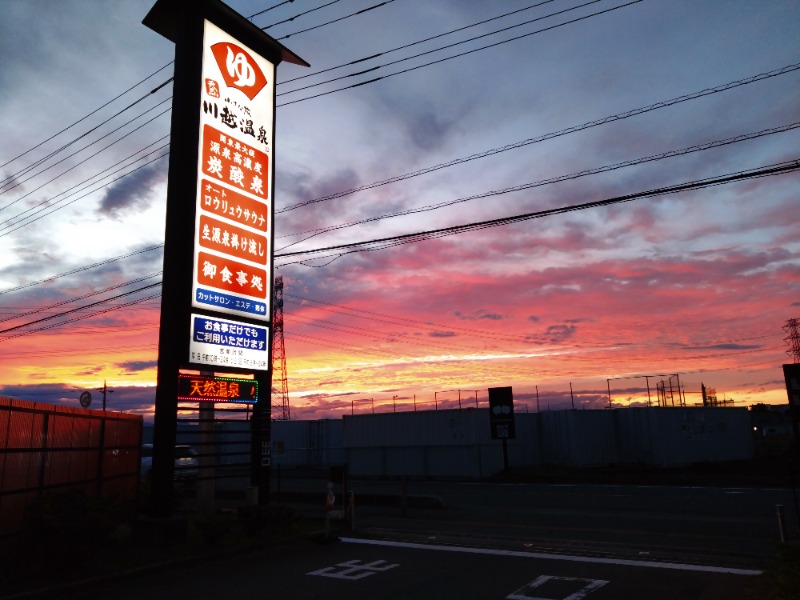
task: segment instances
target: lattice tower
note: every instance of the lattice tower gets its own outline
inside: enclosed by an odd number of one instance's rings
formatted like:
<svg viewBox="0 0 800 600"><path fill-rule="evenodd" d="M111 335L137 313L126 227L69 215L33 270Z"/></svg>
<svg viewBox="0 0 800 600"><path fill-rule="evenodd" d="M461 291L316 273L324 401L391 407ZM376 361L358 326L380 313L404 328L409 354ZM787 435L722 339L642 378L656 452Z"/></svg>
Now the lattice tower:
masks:
<svg viewBox="0 0 800 600"><path fill-rule="evenodd" d="M280 275L275 277L273 296L273 317L272 324L273 330L272 353L272 370L271 411L271 420L288 420L290 416L284 337L283 316L283 279Z"/></svg>
<svg viewBox="0 0 800 600"><path fill-rule="evenodd" d="M782 328L788 335L783 339L789 347L786 352L786 353L792 357L794 363L800 363L800 319L789 319Z"/></svg>

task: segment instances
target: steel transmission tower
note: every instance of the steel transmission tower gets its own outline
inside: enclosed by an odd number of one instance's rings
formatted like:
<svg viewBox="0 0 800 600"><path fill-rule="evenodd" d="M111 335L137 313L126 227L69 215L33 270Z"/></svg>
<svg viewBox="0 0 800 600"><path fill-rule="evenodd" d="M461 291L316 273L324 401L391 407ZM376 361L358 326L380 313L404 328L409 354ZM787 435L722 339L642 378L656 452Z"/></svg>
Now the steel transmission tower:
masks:
<svg viewBox="0 0 800 600"><path fill-rule="evenodd" d="M792 357L794 363L800 363L800 319L788 319L782 329L787 333L787 337L783 338L789 347L787 354Z"/></svg>
<svg viewBox="0 0 800 600"><path fill-rule="evenodd" d="M273 296L273 317L272 324L273 330L272 353L272 367L273 371L271 397L271 419L276 420L288 420L290 416L284 338L283 315L283 280L282 275L275 276Z"/></svg>

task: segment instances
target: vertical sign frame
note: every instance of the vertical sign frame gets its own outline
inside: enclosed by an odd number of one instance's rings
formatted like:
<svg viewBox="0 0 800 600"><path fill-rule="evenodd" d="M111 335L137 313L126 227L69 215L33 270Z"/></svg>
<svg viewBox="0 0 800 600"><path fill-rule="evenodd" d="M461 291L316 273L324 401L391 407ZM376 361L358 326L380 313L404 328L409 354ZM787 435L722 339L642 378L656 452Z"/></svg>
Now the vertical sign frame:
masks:
<svg viewBox="0 0 800 600"><path fill-rule="evenodd" d="M789 411L795 443L796 454L800 459L800 364L796 363L782 365L783 369L789 405Z"/></svg>
<svg viewBox="0 0 800 600"><path fill-rule="evenodd" d="M255 404L251 421L253 457L251 485L259 488L261 502L268 500L269 466L260 456L261 448L269 447L272 331L270 327L273 277L273 212L269 204L274 196L275 69L282 60L309 67L307 63L219 0L157 0L142 23L175 43L175 57L160 329L152 480L151 513L155 516L169 516L173 510L174 449L177 423L178 373L183 368L252 374L266 397ZM215 155L211 139L215 124L228 131L225 135L233 140L229 156ZM248 118L256 113L265 131L249 145ZM233 198L239 203L232 214L212 205ZM266 182L253 167L256 158L264 171L263 157L268 159ZM208 185L215 186L218 194L205 205ZM255 225L248 216L256 212ZM233 235L240 243L235 246L231 242ZM228 301L242 303L232 308ZM217 132L216 143L224 141ZM256 277L261 285L252 287ZM250 158L250 169L243 163Z"/></svg>
<svg viewBox="0 0 800 600"><path fill-rule="evenodd" d="M502 447L504 471L507 471L509 465L507 440L516 438L515 425L513 395L513 390L511 386L503 387L488 388L489 402L489 410L491 434L491 439L498 439L502 440Z"/></svg>

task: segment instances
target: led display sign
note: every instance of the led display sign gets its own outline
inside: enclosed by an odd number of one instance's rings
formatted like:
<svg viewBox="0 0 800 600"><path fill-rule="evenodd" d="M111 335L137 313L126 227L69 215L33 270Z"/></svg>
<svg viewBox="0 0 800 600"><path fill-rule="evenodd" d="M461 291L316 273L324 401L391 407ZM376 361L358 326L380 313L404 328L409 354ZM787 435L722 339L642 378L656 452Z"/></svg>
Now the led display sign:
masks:
<svg viewBox="0 0 800 600"><path fill-rule="evenodd" d="M243 379L211 376L179 375L178 400L201 402L232 403L256 403L258 399L258 382L253 379Z"/></svg>

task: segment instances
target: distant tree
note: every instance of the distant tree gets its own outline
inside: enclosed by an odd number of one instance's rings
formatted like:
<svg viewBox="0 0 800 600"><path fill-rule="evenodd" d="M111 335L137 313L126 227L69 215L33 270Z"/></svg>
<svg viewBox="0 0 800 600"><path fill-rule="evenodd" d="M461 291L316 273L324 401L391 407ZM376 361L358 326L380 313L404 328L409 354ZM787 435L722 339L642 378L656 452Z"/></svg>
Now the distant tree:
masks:
<svg viewBox="0 0 800 600"><path fill-rule="evenodd" d="M757 403L750 406L750 410L753 412L766 412L770 410L769 405L768 405L764 403Z"/></svg>

